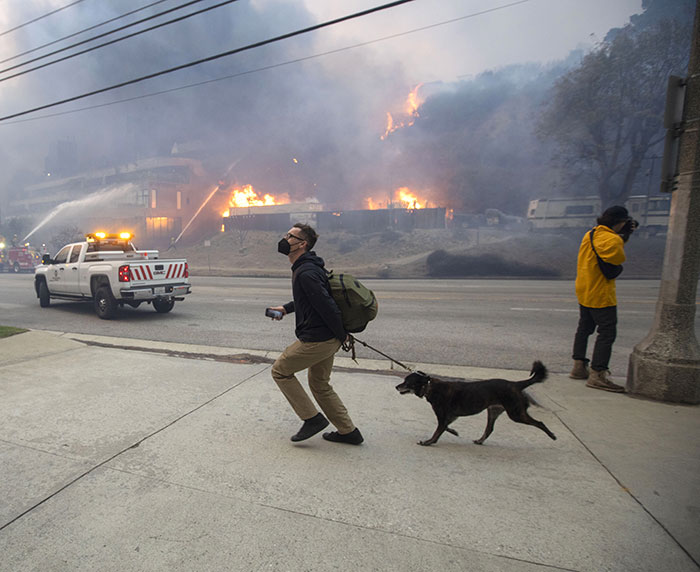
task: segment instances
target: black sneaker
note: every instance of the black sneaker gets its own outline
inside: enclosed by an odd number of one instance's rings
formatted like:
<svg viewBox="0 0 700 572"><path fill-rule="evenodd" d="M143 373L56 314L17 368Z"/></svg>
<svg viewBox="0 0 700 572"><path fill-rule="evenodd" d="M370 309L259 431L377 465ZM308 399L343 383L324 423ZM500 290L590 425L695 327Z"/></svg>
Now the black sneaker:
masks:
<svg viewBox="0 0 700 572"><path fill-rule="evenodd" d="M305 440L311 437L321 431L329 425L328 420L324 417L322 413L318 413L317 415L305 421L299 431L291 437L291 441L296 442Z"/></svg>
<svg viewBox="0 0 700 572"><path fill-rule="evenodd" d="M359 430L356 427L353 431L347 434L341 434L336 431L325 433L321 436L327 441L357 445L361 444L364 440Z"/></svg>

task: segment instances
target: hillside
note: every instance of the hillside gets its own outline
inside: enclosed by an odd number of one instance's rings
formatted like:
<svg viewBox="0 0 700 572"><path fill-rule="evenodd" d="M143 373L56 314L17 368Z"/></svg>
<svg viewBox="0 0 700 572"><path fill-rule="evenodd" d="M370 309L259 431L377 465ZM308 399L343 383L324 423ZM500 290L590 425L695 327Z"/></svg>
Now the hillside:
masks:
<svg viewBox="0 0 700 572"><path fill-rule="evenodd" d="M430 276L427 260L431 253L440 250L449 253L451 264L460 268L464 277L492 276L572 279L575 275L577 253L580 241L578 234L566 235L530 233L517 234L490 228L480 229L392 231L363 235L344 233L322 233L314 251L326 260L327 269L340 268L361 277L400 278L424 278ZM187 257L192 275L241 276L288 276L289 268L286 259L275 250L281 233L264 231L249 231L243 237L234 232L223 233L209 239L210 247L203 242L186 247L180 246L163 253L164 257ZM658 278L660 274L666 237L644 238L634 235L626 247L628 260L623 276L627 278ZM482 272L478 265L498 259L497 265L489 264L487 272Z"/></svg>

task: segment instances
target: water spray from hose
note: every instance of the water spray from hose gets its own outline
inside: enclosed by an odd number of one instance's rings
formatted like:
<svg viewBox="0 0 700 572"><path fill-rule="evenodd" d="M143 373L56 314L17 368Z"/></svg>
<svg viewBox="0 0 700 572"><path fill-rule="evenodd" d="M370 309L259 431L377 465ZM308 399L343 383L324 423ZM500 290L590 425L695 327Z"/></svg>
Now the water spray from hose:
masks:
<svg viewBox="0 0 700 572"><path fill-rule="evenodd" d="M128 193L137 189L136 184L130 183L128 184L99 190L82 198L65 202L58 205L33 229L20 241L23 243L38 230L44 226L58 215L67 210L72 214L78 211L107 204Z"/></svg>
<svg viewBox="0 0 700 572"><path fill-rule="evenodd" d="M231 171L240 160L240 159L233 162L227 169L224 178L211 192L202 203L197 210L171 245L172 248L177 243L204 207L221 188L227 185L227 180Z"/></svg>

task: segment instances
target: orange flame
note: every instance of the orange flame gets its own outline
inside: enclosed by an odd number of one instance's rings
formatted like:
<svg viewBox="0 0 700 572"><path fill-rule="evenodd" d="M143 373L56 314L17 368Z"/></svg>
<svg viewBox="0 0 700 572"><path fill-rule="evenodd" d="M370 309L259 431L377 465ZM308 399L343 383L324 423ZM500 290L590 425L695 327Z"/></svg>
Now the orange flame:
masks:
<svg viewBox="0 0 700 572"><path fill-rule="evenodd" d="M386 207L386 204L382 204L380 201L376 201L372 198L368 196L365 200L367 208L367 209L371 210L375 210Z"/></svg>
<svg viewBox="0 0 700 572"><path fill-rule="evenodd" d="M402 205L407 205L403 208L416 209L424 208L427 203L425 200L423 207L419 202L420 199L407 188L407 187L403 187L397 190L399 200Z"/></svg>
<svg viewBox="0 0 700 572"><path fill-rule="evenodd" d="M414 117L418 117L418 109L423 102L423 100L419 99L418 92L419 88L424 84L420 83L410 92L407 98L405 105L405 113Z"/></svg>
<svg viewBox="0 0 700 572"><path fill-rule="evenodd" d="M285 194L275 196L270 194L264 194L261 199L253 188L252 185L248 184L241 188L234 188L231 193L228 203L229 208L222 213L223 218L230 216L232 208L245 208L255 206L269 206L273 205L286 204L290 202L289 195Z"/></svg>
<svg viewBox="0 0 700 572"><path fill-rule="evenodd" d="M386 200L378 199L375 197L367 197L365 201L367 209L372 210L387 208L416 209L427 208L428 201L420 198L416 193L407 187L402 187L395 190L393 194L389 196Z"/></svg>
<svg viewBox="0 0 700 572"><path fill-rule="evenodd" d="M419 83L414 89L410 91L408 96L404 104L403 114L405 118L399 121L395 121L391 113L387 112L387 122L384 134L379 138L384 141L389 134L404 127L412 126L419 115L418 109L424 100L419 97L418 91L423 84Z"/></svg>

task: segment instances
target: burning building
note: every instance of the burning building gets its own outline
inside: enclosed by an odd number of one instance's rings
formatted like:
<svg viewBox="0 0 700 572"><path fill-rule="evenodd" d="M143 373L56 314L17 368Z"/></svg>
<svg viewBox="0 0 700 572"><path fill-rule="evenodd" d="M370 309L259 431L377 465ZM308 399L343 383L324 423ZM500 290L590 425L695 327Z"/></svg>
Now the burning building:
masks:
<svg viewBox="0 0 700 572"><path fill-rule="evenodd" d="M162 248L186 233L186 242L212 236L218 231L263 230L283 232L296 222L305 222L325 231L344 231L356 233L379 232L390 228L405 231L420 228L444 228L447 211L441 207L434 207L405 186L389 194L372 193L363 200L364 209L329 207L314 199L293 202L287 193L265 193L256 191L252 185L230 186L221 181L216 187L210 184L200 162L193 159L168 157L144 160L120 167L93 171L59 179L54 178L25 188L21 196L10 204L9 216L43 217L45 222L58 214L50 223L56 225L75 225L83 232L97 229L128 230L149 246Z"/></svg>
<svg viewBox="0 0 700 572"><path fill-rule="evenodd" d="M369 197L364 199L366 209L330 209L313 199L303 203L290 203L287 195L278 196L266 195L263 201L249 184L242 189L233 189L229 203L229 207L223 214L222 231L241 230L266 230L283 232L296 222L304 222L324 231L345 231L355 233L380 232L389 228L404 231L415 229L444 228L448 210L443 207L430 207L428 201L419 198L407 188L401 188L385 198Z"/></svg>
<svg viewBox="0 0 700 572"><path fill-rule="evenodd" d="M416 191L404 186L390 191L375 191L383 178L399 179L389 172L377 174L369 166L367 173L352 171L358 176L339 176L343 184L336 188L333 177L323 177L329 170L323 161L305 163L291 152L282 168L278 153L261 162L245 157L232 162L221 181L223 165L227 164L229 154L204 142L193 141L174 145L169 156L144 159L109 168L78 172L77 147L70 141L58 146L46 160L44 181L15 192L4 214L11 217L31 216L38 225L28 236L38 232L34 239L47 235L39 228L51 228L51 233L60 234L58 225L80 231L107 230L130 230L141 242L160 248L182 239L183 244L208 238L220 230L266 230L283 231L296 222L308 222L323 230L340 230L352 232L374 232L388 229L444 228L448 211L423 198L438 196L430 189ZM420 116L419 110L424 98L424 86L416 85L387 115L386 127L377 125L377 137L385 142L372 141L375 149L392 145L386 140L398 130L411 127ZM221 169L215 174L205 172L202 161L213 169ZM319 196L326 204L313 199L303 197ZM402 173L401 178L411 179L410 174ZM376 188L363 190L364 183ZM259 183L264 190L253 187Z"/></svg>
<svg viewBox="0 0 700 572"><path fill-rule="evenodd" d="M199 207L206 192L206 178L199 160L176 157L143 159L126 165L76 174L68 177L58 178L48 171L44 182L25 187L19 196L8 204L7 215L17 217L26 216L49 219L55 214L61 214L52 220L53 224L71 224L80 226L82 230L107 229L130 230L141 241L154 245L164 245L177 236Z"/></svg>

